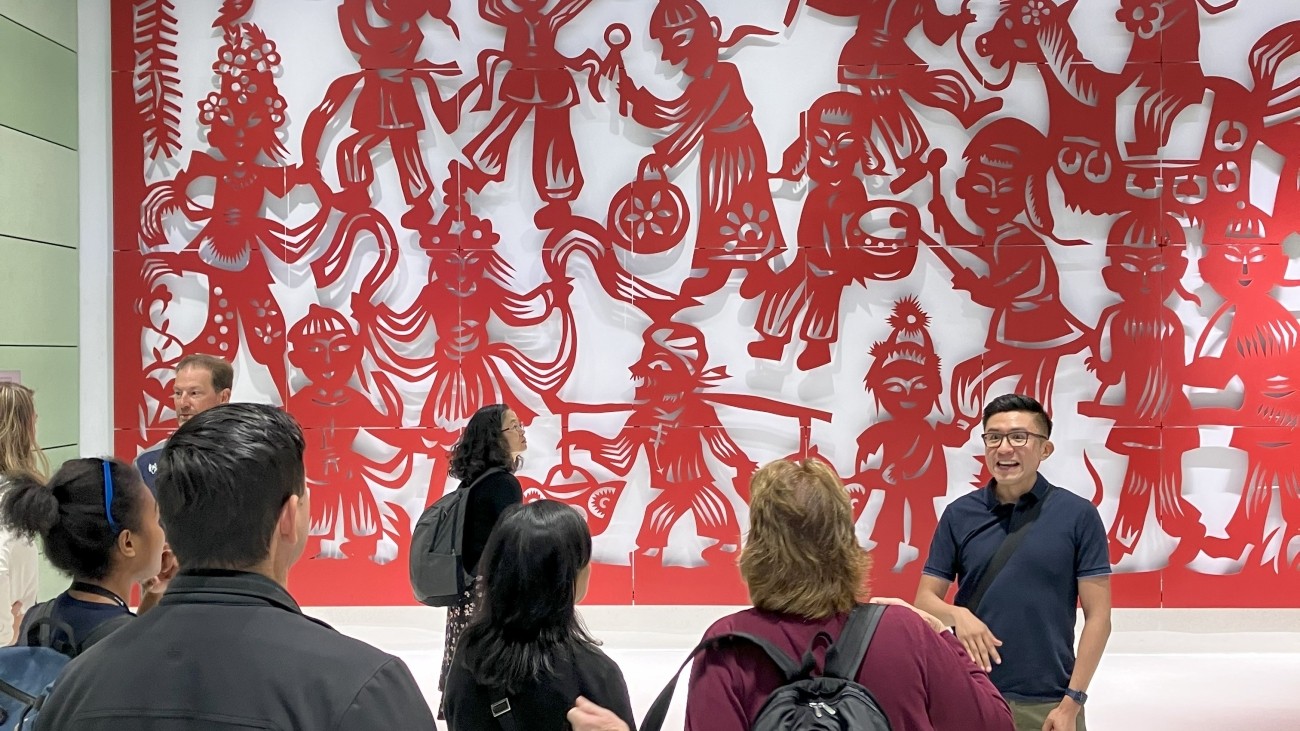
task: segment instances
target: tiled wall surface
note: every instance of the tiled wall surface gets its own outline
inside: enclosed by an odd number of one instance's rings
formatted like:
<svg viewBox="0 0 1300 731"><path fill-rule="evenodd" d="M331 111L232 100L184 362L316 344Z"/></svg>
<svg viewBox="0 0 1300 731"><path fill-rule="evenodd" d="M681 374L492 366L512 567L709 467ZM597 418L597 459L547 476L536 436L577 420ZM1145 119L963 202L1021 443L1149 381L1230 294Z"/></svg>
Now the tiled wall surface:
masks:
<svg viewBox="0 0 1300 731"><path fill-rule="evenodd" d="M53 467L78 454L78 302L77 45L76 0L0 0L0 314L0 371L19 371L22 382L37 391L38 437ZM54 594L63 580L47 571L42 577L41 598Z"/></svg>

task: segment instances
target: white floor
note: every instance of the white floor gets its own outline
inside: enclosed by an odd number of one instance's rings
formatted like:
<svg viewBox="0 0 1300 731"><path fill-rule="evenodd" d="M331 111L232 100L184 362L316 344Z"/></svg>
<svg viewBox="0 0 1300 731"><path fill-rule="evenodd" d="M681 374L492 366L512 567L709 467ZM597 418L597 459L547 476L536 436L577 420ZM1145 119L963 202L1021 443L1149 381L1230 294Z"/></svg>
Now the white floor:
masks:
<svg viewBox="0 0 1300 731"><path fill-rule="evenodd" d="M1221 731L1300 728L1300 610L1116 610L1111 642L1090 692L1089 725L1093 731ZM710 622L734 609L725 607L601 607L583 608L590 631L605 643L605 650L620 664L630 687L633 706L639 718ZM440 609L404 608L317 608L306 610L341 630L404 658L415 674L432 706L438 702L436 683L443 643L443 614ZM681 729L686 686L682 683L665 729Z"/></svg>

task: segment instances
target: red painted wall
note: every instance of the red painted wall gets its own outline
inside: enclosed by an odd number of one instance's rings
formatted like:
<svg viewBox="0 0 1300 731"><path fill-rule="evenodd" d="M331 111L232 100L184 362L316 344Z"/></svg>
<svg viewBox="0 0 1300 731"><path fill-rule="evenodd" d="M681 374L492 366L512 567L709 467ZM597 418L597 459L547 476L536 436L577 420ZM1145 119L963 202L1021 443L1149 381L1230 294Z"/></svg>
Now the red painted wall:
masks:
<svg viewBox="0 0 1300 731"><path fill-rule="evenodd" d="M850 486L864 544L874 547L876 594L912 596L938 512L981 478L978 411L989 394L1022 391L1048 403L1057 423L1047 477L1096 501L1109 528L1119 606L1292 606L1300 599L1295 573L1300 515L1300 336L1292 261L1300 217L1300 9L1269 1L1136 0L975 2L812 0L798 2L395 0L132 1L113 4L116 446L125 457L162 441L173 427L170 375L182 354L205 351L234 361L237 399L283 403L305 426L315 519L312 555L294 571L294 593L310 604L408 603L405 554L414 517L448 487L446 452L475 408L504 400L528 426L525 499L560 498L585 512L596 538L595 602L719 603L745 600L733 563L746 521L747 478L757 464L791 454L826 459Z"/></svg>

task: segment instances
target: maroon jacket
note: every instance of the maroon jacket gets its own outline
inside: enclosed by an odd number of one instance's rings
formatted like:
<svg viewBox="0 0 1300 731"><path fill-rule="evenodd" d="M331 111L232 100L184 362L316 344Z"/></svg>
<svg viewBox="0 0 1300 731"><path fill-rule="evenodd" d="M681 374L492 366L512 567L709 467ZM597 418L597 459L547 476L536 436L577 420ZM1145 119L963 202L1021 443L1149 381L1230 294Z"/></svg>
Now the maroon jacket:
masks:
<svg viewBox="0 0 1300 731"><path fill-rule="evenodd" d="M1011 711L984 671L975 666L951 632L936 633L918 615L904 607L887 606L856 679L873 693L896 731L1014 731ZM697 655L692 671L686 714L686 731L747 731L771 692L783 683L777 669L760 648L745 643ZM738 631L764 638L796 659L801 657L819 631L838 639L848 614L813 621L751 608L718 620L705 632L705 638ZM824 665L825 642L817 643L818 668Z"/></svg>

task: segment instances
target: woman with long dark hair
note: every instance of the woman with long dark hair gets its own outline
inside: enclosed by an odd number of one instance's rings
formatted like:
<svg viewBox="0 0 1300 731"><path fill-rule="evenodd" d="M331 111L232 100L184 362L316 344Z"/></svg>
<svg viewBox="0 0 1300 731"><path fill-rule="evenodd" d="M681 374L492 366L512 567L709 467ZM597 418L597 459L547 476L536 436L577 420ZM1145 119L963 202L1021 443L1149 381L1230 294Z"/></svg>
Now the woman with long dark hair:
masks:
<svg viewBox="0 0 1300 731"><path fill-rule="evenodd" d="M506 512L488 543L480 564L484 596L477 616L462 635L448 678L444 698L451 731L510 728L500 722L507 714L521 731L560 731L565 728L565 716L580 695L611 710L635 729L627 686L618 665L604 653L582 625L574 604L585 595L590 577L591 536L583 517L569 505L544 499Z"/></svg>
<svg viewBox="0 0 1300 731"><path fill-rule="evenodd" d="M83 458L66 461L47 483L27 472L7 472L0 496L0 524L17 535L28 538L39 536L48 562L73 580L69 588L50 601L50 618L70 627L73 638L50 637L51 645L73 655L107 635L106 629L122 625L132 614L126 603L134 583L157 580L163 563L164 537L155 500L136 468L113 459ZM18 643L25 644L34 616L48 608L42 603L26 613L19 634Z"/></svg>
<svg viewBox="0 0 1300 731"><path fill-rule="evenodd" d="M448 475L460 481L457 489L471 490L465 508L462 563L466 572L476 576L480 557L497 522L506 509L522 502L522 488L513 474L522 463L522 454L528 448L523 424L514 411L502 403L479 408L470 419L462 435L453 448ZM467 589L458 604L447 609L444 655L437 688L443 691L460 634L474 617L479 592L477 584ZM441 704L437 718L445 717Z"/></svg>

